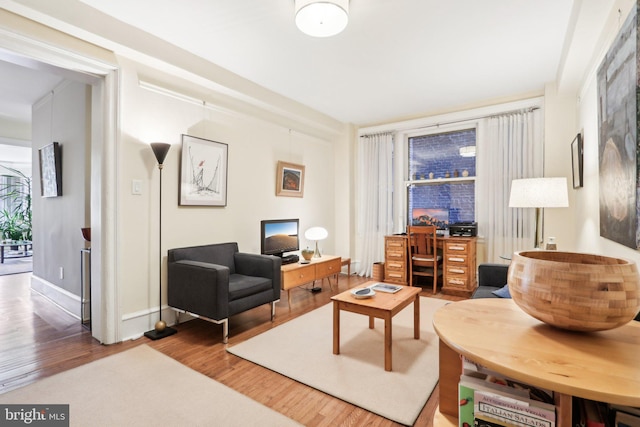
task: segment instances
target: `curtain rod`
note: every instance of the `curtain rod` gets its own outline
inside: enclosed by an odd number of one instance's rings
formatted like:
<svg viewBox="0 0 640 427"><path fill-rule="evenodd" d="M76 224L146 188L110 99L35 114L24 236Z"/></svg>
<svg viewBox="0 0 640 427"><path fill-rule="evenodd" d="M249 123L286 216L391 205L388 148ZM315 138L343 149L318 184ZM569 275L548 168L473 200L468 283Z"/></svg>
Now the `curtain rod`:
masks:
<svg viewBox="0 0 640 427"><path fill-rule="evenodd" d="M360 135L361 138L366 137L378 135L383 135L391 133L393 134L399 131L404 130L416 130L427 129L447 125L454 124L463 123L476 120L488 118L492 118L509 115L511 114L525 112L532 112L541 108L538 106L532 106L532 107L516 109L503 112L495 114L484 115L455 120L444 122L440 122L428 125L418 127L414 127L398 129L394 129L389 131L379 132L368 134Z"/></svg>
<svg viewBox="0 0 640 427"><path fill-rule="evenodd" d="M360 135L361 138L365 137L369 137L387 135L392 135L396 132L395 130L391 130L389 131L377 132L375 133Z"/></svg>

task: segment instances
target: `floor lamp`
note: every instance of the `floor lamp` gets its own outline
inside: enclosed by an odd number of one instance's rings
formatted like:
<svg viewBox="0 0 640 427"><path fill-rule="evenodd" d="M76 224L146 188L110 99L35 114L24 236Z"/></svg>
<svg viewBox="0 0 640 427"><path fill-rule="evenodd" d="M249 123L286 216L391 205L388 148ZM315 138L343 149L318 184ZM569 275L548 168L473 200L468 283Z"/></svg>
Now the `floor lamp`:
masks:
<svg viewBox="0 0 640 427"><path fill-rule="evenodd" d="M509 202L509 207L516 208L535 208L535 227L534 248L539 249L543 241L543 232L539 226L542 219L542 209L549 208L568 207L568 202L567 181L566 177L551 177L549 178L539 178L517 179L512 181Z"/></svg>
<svg viewBox="0 0 640 427"><path fill-rule="evenodd" d="M153 340L158 340L174 334L178 331L166 326L166 322L162 320L162 282L161 278L162 274L162 249L161 247L162 239L161 235L162 231L162 175L163 163L167 155L171 145L167 143L151 143L150 145L157 160L160 174L159 197L159 274L159 320L157 321L153 330L144 333L145 336Z"/></svg>

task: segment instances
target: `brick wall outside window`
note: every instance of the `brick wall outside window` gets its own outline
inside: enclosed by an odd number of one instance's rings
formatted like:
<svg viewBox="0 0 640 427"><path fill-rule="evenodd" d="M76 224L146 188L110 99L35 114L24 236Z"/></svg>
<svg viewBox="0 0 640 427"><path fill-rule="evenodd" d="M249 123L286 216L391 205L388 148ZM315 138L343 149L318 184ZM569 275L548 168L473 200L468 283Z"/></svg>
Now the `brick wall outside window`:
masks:
<svg viewBox="0 0 640 427"><path fill-rule="evenodd" d="M418 180L443 179L461 177L466 173L470 177L476 177L475 157L460 157L460 147L476 146L476 129L457 131L409 138L409 180ZM410 186L408 196L409 214L412 219L414 213L435 216L440 220L438 225L442 226L442 222L450 223L475 221L475 181L436 183L421 184ZM411 223L417 223L411 219Z"/></svg>

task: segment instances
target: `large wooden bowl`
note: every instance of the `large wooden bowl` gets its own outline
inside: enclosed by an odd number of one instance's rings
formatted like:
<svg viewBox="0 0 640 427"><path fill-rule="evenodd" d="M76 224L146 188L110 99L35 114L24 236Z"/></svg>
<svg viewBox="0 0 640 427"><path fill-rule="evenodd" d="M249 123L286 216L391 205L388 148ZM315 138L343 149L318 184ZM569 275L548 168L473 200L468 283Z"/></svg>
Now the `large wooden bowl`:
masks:
<svg viewBox="0 0 640 427"><path fill-rule="evenodd" d="M627 260L591 254L551 251L525 251L514 253L508 272L508 284L511 295L516 304L525 312L541 321L559 328L577 331L595 331L612 329L624 325L633 319L640 309L640 281L636 263Z"/></svg>

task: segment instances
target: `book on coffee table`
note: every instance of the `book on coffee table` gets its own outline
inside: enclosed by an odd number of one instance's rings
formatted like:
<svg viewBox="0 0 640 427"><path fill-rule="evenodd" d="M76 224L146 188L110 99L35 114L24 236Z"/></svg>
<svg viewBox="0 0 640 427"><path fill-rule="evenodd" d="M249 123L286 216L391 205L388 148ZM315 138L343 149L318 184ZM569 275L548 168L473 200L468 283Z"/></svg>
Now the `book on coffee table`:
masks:
<svg viewBox="0 0 640 427"><path fill-rule="evenodd" d="M371 287L372 290L389 293L393 293L397 292L402 289L402 286L400 286L384 283L377 283Z"/></svg>

